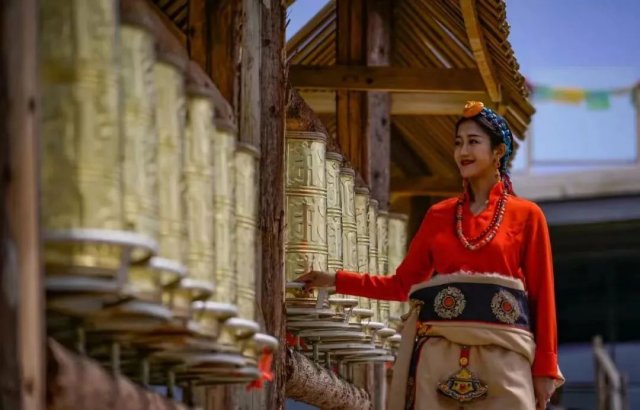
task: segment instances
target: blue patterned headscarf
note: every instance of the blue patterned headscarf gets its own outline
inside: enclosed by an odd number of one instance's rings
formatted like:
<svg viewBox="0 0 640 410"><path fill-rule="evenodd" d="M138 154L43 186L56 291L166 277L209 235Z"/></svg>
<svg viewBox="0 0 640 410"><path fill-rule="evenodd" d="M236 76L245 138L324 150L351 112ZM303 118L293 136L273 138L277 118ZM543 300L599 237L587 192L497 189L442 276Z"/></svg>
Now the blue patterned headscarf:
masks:
<svg viewBox="0 0 640 410"><path fill-rule="evenodd" d="M464 107L463 116L465 118L471 119L475 117L482 117L485 121L482 122L489 126L496 134L501 136L506 148L504 156L500 159L499 169L503 182L508 190L513 193L511 182L508 169L509 160L513 152L513 135L505 119L491 109L485 106L482 102L474 101L468 101Z"/></svg>

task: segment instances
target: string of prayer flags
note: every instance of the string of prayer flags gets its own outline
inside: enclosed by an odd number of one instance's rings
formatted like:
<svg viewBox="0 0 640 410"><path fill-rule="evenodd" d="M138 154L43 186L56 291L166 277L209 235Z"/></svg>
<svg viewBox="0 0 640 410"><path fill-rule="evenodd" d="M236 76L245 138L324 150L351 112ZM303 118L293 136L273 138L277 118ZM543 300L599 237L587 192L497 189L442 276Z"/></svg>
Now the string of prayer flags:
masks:
<svg viewBox="0 0 640 410"><path fill-rule="evenodd" d="M533 99L539 101L553 101L561 103L577 105L585 103L588 109L593 110L605 110L610 108L611 104L611 98L614 97L629 94L633 97L634 91L640 89L640 81L632 86L607 89L598 89L594 90L577 88L563 87L554 87L526 82L531 92Z"/></svg>

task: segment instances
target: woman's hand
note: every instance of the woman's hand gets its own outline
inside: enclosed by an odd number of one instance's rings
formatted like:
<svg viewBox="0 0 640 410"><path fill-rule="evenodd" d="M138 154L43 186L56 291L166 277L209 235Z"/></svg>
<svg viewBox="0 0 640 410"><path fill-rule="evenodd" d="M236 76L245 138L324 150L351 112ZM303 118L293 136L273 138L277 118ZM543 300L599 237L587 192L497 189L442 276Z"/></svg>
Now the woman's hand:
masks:
<svg viewBox="0 0 640 410"><path fill-rule="evenodd" d="M536 410L542 410L546 409L548 403L551 397L555 390L555 383L554 379L546 377L533 377L533 384L534 392L536 400Z"/></svg>
<svg viewBox="0 0 640 410"><path fill-rule="evenodd" d="M298 282L302 282L305 284L304 289L309 292L313 288L331 287L335 286L335 280L336 274L327 272L319 271L310 271L298 277L295 281Z"/></svg>

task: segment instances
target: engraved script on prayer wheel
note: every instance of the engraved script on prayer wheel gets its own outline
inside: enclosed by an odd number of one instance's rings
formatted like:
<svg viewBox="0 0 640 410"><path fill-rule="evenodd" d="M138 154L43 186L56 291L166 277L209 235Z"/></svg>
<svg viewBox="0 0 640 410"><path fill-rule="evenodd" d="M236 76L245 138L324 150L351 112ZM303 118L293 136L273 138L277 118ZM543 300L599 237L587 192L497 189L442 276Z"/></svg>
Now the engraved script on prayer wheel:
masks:
<svg viewBox="0 0 640 410"><path fill-rule="evenodd" d="M368 272L372 275L378 275L378 258L377 223L379 204L377 200L371 198L369 201L368 221L369 243L369 251ZM374 312L373 321L380 322L379 300L371 300L371 307Z"/></svg>
<svg viewBox="0 0 640 410"><path fill-rule="evenodd" d="M342 166L343 158L340 154L333 152L326 152L326 174L327 196L327 234L328 256L328 272L334 272L343 268L342 257L342 218L340 174L340 169Z"/></svg>
<svg viewBox="0 0 640 410"><path fill-rule="evenodd" d="M357 231L355 209L355 170L343 167L340 171L340 175L342 207L342 220L343 256L343 265L344 269L353 272L358 272L357 241Z"/></svg>
<svg viewBox="0 0 640 410"><path fill-rule="evenodd" d="M377 221L377 234L378 256L377 260L378 266L378 274L387 276L389 274L388 267L388 212L379 209ZM388 324L390 311L389 301L384 301L380 300L379 303L380 319L383 323Z"/></svg>
<svg viewBox="0 0 640 410"><path fill-rule="evenodd" d="M388 221L388 257L389 275L394 274L396 269L401 263L405 257L407 242L407 230L408 218L405 214L390 213ZM400 323L402 314L404 314L404 304L400 302L390 302L390 319L396 323Z"/></svg>
<svg viewBox="0 0 640 410"><path fill-rule="evenodd" d="M238 278L238 308L239 316L248 319L255 319L255 278L257 266L256 260L257 242L257 219L258 215L257 200L257 165L258 151L252 147L245 144L238 146L235 155L236 213L236 270Z"/></svg>
<svg viewBox="0 0 640 410"><path fill-rule="evenodd" d="M215 277L216 285L215 301L235 305L237 298L237 280L235 268L236 245L234 241L235 236L234 185L234 167L236 143L236 137L235 130L224 119L220 117L220 113L227 111L228 103L220 97L215 102L216 116L214 122L215 126L212 141L214 176L213 186L214 194L213 200L214 218Z"/></svg>
<svg viewBox="0 0 640 410"><path fill-rule="evenodd" d="M370 244L369 223L369 206L370 192L368 187L355 187L355 208L357 240L357 271L362 274L369 273L369 248ZM371 309L371 301L367 298L359 298L359 307L365 309Z"/></svg>
<svg viewBox="0 0 640 410"><path fill-rule="evenodd" d="M40 51L42 98L41 134L42 138L42 219L45 230L44 257L48 274L61 272L85 274L96 271L99 275L119 269L123 247L130 244L132 238L124 233L123 194L121 179L121 158L122 142L118 104L117 44L116 5L112 0L98 0L89 2L45 0L41 2ZM153 244L139 248L131 255L134 261L149 258ZM115 236L104 232L118 232Z"/></svg>
<svg viewBox="0 0 640 410"><path fill-rule="evenodd" d="M310 269L321 270L327 270L328 255L327 244L327 197L325 167L326 138L324 134L315 132L293 131L287 131L286 140L285 162L286 166L285 184L286 194L286 219L285 268L287 281L293 281L301 274Z"/></svg>

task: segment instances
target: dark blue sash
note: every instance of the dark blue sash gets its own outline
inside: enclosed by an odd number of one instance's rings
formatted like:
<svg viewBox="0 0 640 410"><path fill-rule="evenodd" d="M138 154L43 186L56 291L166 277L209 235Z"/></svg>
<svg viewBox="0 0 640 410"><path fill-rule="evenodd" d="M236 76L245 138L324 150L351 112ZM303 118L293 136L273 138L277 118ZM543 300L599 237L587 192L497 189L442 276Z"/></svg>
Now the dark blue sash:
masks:
<svg viewBox="0 0 640 410"><path fill-rule="evenodd" d="M420 289L411 293L410 298L425 302L420 309L419 320L431 322L480 322L512 326L529 330L531 327L527 295L524 291L489 283L477 283L455 282Z"/></svg>

